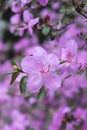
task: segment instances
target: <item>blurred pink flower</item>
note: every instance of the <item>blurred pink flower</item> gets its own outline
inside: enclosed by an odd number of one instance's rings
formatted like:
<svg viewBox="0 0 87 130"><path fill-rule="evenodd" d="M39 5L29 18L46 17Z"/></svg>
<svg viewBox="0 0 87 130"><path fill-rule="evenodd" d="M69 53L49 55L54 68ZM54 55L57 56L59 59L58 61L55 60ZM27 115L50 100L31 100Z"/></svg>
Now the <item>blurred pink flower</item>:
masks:
<svg viewBox="0 0 87 130"><path fill-rule="evenodd" d="M22 3L26 4L31 2L33 0L21 0Z"/></svg>
<svg viewBox="0 0 87 130"><path fill-rule="evenodd" d="M20 19L21 15L20 14L16 14L12 16L10 20L11 22L11 24L19 24L20 23Z"/></svg>
<svg viewBox="0 0 87 130"><path fill-rule="evenodd" d="M42 6L46 6L48 2L48 0L38 0L38 1Z"/></svg>
<svg viewBox="0 0 87 130"><path fill-rule="evenodd" d="M29 32L32 36L33 34L33 28L39 21L39 17L35 18L33 18L33 15L28 11L30 10L25 10L23 13L23 15L24 23L22 23L22 27L19 27L18 30L21 31L28 29Z"/></svg>

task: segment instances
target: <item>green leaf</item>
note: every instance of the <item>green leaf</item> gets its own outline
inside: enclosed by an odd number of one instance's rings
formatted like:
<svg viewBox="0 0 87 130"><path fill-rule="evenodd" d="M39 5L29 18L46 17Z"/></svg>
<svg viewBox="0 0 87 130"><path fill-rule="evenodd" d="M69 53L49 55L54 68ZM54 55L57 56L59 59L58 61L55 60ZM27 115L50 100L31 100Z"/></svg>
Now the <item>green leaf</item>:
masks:
<svg viewBox="0 0 87 130"><path fill-rule="evenodd" d="M42 32L45 36L48 35L51 29L51 27L49 26L44 26L42 30Z"/></svg>
<svg viewBox="0 0 87 130"><path fill-rule="evenodd" d="M29 77L25 76L23 77L22 78L20 82L20 91L24 96L28 96L28 91L26 90L26 86L27 78Z"/></svg>
<svg viewBox="0 0 87 130"><path fill-rule="evenodd" d="M11 65L12 65L15 71L21 71L21 70L18 66L14 61L11 61Z"/></svg>
<svg viewBox="0 0 87 130"><path fill-rule="evenodd" d="M14 72L12 75L12 76L11 80L10 85L15 81L20 72Z"/></svg>
<svg viewBox="0 0 87 130"><path fill-rule="evenodd" d="M32 3L32 5L35 5L37 1L38 0L33 0Z"/></svg>
<svg viewBox="0 0 87 130"><path fill-rule="evenodd" d="M58 70L54 71L57 73L55 74L60 74L60 71Z"/></svg>
<svg viewBox="0 0 87 130"><path fill-rule="evenodd" d="M14 72L9 72L5 73L5 75L8 75L16 73Z"/></svg>
<svg viewBox="0 0 87 130"><path fill-rule="evenodd" d="M37 96L38 99L43 99L45 97L46 93L46 91L44 87L42 87L39 92Z"/></svg>
<svg viewBox="0 0 87 130"><path fill-rule="evenodd" d="M13 61L11 61L11 65L13 66L17 65L16 66L18 65Z"/></svg>
<svg viewBox="0 0 87 130"><path fill-rule="evenodd" d="M77 74L83 74L84 72L84 70L82 69L78 71Z"/></svg>

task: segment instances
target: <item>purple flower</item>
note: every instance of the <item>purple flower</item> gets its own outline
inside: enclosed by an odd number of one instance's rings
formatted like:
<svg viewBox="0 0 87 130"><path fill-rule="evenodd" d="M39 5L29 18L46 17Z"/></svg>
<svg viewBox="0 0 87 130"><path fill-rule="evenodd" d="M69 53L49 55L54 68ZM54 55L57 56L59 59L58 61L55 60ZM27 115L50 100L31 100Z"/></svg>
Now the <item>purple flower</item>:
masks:
<svg viewBox="0 0 87 130"><path fill-rule="evenodd" d="M74 71L78 70L80 67L80 63L78 61L78 55L77 51L78 53L78 48L77 43L73 40L71 40L67 42L65 46L66 47L61 48L61 60L66 62L65 63L64 65L68 68L69 71L73 70Z"/></svg>
<svg viewBox="0 0 87 130"><path fill-rule="evenodd" d="M25 22L29 22L32 18L33 20L33 15L27 10L24 10L23 14L23 18Z"/></svg>
<svg viewBox="0 0 87 130"><path fill-rule="evenodd" d="M21 0L22 3L26 4L31 2L33 0Z"/></svg>
<svg viewBox="0 0 87 130"><path fill-rule="evenodd" d="M11 7L12 12L17 13L18 13L22 12L24 5L23 3L19 3L19 0L15 0L17 1L13 1Z"/></svg>
<svg viewBox="0 0 87 130"><path fill-rule="evenodd" d="M29 90L29 91L34 92L38 92L39 90L43 85L50 90L53 90L51 89L55 90L61 86L61 78L54 72L57 70L59 62L59 60L56 55L49 53L51 54L47 54L47 53L44 49L40 47L37 47L33 49L33 51L32 56L28 55L30 56L25 56L23 59L21 64L22 68L23 71L28 74L28 77L27 86Z"/></svg>
<svg viewBox="0 0 87 130"><path fill-rule="evenodd" d="M33 34L33 28L39 21L39 17L35 18L33 18L33 15L27 10L26 9L23 13L23 17L24 21L22 24L22 27L19 27L18 29L19 31L23 31L27 29L28 29L29 32L32 36Z"/></svg>
<svg viewBox="0 0 87 130"><path fill-rule="evenodd" d="M60 130L60 127L62 123L64 117L66 113L70 112L70 108L65 106L61 106L58 110L59 111L56 111L53 118L51 123L49 127L49 130Z"/></svg>
<svg viewBox="0 0 87 130"><path fill-rule="evenodd" d="M32 36L33 34L33 29L34 25L36 25L39 21L39 17L36 18L32 19L31 19L28 25L29 32Z"/></svg>
<svg viewBox="0 0 87 130"><path fill-rule="evenodd" d="M11 24L19 24L20 23L20 19L21 15L20 14L16 14L12 16L10 20L11 22Z"/></svg>
<svg viewBox="0 0 87 130"><path fill-rule="evenodd" d="M48 0L38 0L38 1L42 6L46 6L48 2Z"/></svg>
<svg viewBox="0 0 87 130"><path fill-rule="evenodd" d="M70 40L70 41L66 43L65 47L61 49L62 54L61 55L61 60L64 60L68 62L69 63L74 62L77 58L77 53L78 47L76 42L72 40Z"/></svg>

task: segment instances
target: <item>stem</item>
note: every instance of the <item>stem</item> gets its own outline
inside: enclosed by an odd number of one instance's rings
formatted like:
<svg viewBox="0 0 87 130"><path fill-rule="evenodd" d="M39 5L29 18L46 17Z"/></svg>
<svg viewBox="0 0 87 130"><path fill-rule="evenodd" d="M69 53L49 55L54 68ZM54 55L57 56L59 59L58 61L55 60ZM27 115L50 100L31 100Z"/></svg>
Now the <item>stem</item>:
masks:
<svg viewBox="0 0 87 130"><path fill-rule="evenodd" d="M87 19L87 17L84 12L82 12L83 7L84 9L85 4L85 2L84 4L82 0L82 3L78 4L80 5L75 5L78 3L75 3L75 0L72 0L72 4L74 7L76 11L77 12L81 15Z"/></svg>

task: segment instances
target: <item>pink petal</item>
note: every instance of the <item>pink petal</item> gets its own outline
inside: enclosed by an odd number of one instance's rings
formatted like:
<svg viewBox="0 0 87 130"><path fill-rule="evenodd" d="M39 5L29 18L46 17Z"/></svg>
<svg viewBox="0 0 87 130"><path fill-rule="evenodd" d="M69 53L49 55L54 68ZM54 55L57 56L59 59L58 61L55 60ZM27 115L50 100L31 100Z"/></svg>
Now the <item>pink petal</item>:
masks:
<svg viewBox="0 0 87 130"><path fill-rule="evenodd" d="M71 40L67 42L65 48L66 46L66 49L74 54L77 53L78 48L77 43L73 40Z"/></svg>
<svg viewBox="0 0 87 130"><path fill-rule="evenodd" d="M54 71L58 68L59 62L59 60L55 54L49 54L47 58L47 62L50 66L50 71Z"/></svg>
<svg viewBox="0 0 87 130"><path fill-rule="evenodd" d="M33 28L31 28L39 22L39 17L36 18L32 19L31 19L29 23L29 31L32 36L33 34Z"/></svg>
<svg viewBox="0 0 87 130"><path fill-rule="evenodd" d="M61 60L67 60L67 53L68 53L66 49L67 48L62 48L61 51Z"/></svg>
<svg viewBox="0 0 87 130"><path fill-rule="evenodd" d="M31 56L27 56L25 57L24 57L21 63L22 70L27 73L29 74L33 73L37 73L39 68L39 67L36 63L37 59L36 61L35 57Z"/></svg>
<svg viewBox="0 0 87 130"><path fill-rule="evenodd" d="M29 22L30 20L31 18L32 20L33 16L29 11L30 10L24 10L23 14L23 18L25 22Z"/></svg>
<svg viewBox="0 0 87 130"><path fill-rule="evenodd" d="M42 78L40 74L38 73L34 75L30 75L27 82L27 87L30 92L34 93L39 92L39 91L43 84Z"/></svg>
<svg viewBox="0 0 87 130"><path fill-rule="evenodd" d="M21 0L22 3L26 4L31 2L33 0Z"/></svg>
<svg viewBox="0 0 87 130"><path fill-rule="evenodd" d="M58 75L54 73L50 73L50 74L45 75L44 79L44 83L46 87L50 90L57 90L60 86L61 88L61 79Z"/></svg>
<svg viewBox="0 0 87 130"><path fill-rule="evenodd" d="M16 14L12 16L10 20L12 24L19 24L20 22L20 14Z"/></svg>
<svg viewBox="0 0 87 130"><path fill-rule="evenodd" d="M46 50L41 47L37 47L33 48L33 55L36 56L47 58L47 54Z"/></svg>

